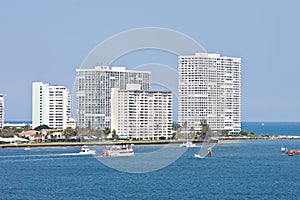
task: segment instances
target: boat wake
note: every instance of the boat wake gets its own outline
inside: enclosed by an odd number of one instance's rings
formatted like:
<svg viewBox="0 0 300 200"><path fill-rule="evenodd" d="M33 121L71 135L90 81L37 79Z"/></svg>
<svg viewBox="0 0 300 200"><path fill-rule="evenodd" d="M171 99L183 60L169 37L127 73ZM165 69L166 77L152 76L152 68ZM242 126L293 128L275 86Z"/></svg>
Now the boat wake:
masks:
<svg viewBox="0 0 300 200"><path fill-rule="evenodd" d="M82 154L78 153L63 153L61 154L45 154L29 155L23 155L25 154L19 155L12 155L4 156L0 156L0 160L7 159L28 158L37 158L41 157L39 158L50 157L55 157L72 156L82 156Z"/></svg>

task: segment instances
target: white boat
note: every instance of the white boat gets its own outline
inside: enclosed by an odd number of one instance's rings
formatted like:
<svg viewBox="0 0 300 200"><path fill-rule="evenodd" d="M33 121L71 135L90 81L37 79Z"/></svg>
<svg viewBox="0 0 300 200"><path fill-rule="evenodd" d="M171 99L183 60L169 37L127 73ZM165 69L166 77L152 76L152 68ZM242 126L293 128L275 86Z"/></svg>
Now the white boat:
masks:
<svg viewBox="0 0 300 200"><path fill-rule="evenodd" d="M31 150L31 148L29 147L25 147L24 150Z"/></svg>
<svg viewBox="0 0 300 200"><path fill-rule="evenodd" d="M282 145L281 150L281 152L286 152L286 148Z"/></svg>
<svg viewBox="0 0 300 200"><path fill-rule="evenodd" d="M124 144L126 145L114 145L102 151L102 157L119 157L130 156L134 156L134 152L132 146L133 145Z"/></svg>
<svg viewBox="0 0 300 200"><path fill-rule="evenodd" d="M88 148L89 147L85 145L81 147L81 152L80 150L79 155L92 155L96 153L96 151L95 150L91 150Z"/></svg>
<svg viewBox="0 0 300 200"><path fill-rule="evenodd" d="M181 144L180 143L180 147L188 147L186 148L199 147L197 145L189 141L187 141L185 142Z"/></svg>

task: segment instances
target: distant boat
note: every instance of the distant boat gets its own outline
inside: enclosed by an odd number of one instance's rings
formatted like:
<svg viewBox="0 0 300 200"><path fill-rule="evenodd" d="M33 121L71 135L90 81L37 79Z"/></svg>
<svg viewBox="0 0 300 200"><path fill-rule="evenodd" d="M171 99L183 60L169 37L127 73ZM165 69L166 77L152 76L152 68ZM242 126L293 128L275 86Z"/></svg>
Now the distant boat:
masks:
<svg viewBox="0 0 300 200"><path fill-rule="evenodd" d="M262 123L261 122L261 126L264 126L266 124Z"/></svg>
<svg viewBox="0 0 300 200"><path fill-rule="evenodd" d="M199 147L195 144L191 142L193 141L189 141L189 137L186 129L186 122L183 126L185 127L184 136L184 141L181 145L180 143L180 147L186 147L188 148Z"/></svg>
<svg viewBox="0 0 300 200"><path fill-rule="evenodd" d="M24 150L28 150L27 151L32 149L28 146L29 147L25 147Z"/></svg>
<svg viewBox="0 0 300 200"><path fill-rule="evenodd" d="M92 155L96 153L96 151L95 150L91 150L88 148L89 147L85 145L81 147L81 152L80 150L79 155Z"/></svg>
<svg viewBox="0 0 300 200"><path fill-rule="evenodd" d="M123 145L114 145L102 151L102 157L119 157L134 156L134 152L132 146L132 145L125 144Z"/></svg>
<svg viewBox="0 0 300 200"><path fill-rule="evenodd" d="M286 150L286 152L288 155L289 156L294 156L296 154L300 154L300 150L299 149L296 149L292 150Z"/></svg>
<svg viewBox="0 0 300 200"><path fill-rule="evenodd" d="M281 152L286 152L286 147L285 149L284 145L282 145L281 150Z"/></svg>
<svg viewBox="0 0 300 200"><path fill-rule="evenodd" d="M189 148L198 147L197 145L189 141L185 141L184 143L180 144L180 147L185 147Z"/></svg>

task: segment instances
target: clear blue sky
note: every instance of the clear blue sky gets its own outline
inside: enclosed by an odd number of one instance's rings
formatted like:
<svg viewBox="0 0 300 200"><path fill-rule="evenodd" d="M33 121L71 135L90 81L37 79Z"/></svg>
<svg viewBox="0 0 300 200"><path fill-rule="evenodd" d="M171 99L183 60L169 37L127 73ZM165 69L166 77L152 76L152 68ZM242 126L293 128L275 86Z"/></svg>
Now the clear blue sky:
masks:
<svg viewBox="0 0 300 200"><path fill-rule="evenodd" d="M143 27L162 27L176 30L188 35L196 40L209 52L217 52L223 55L241 57L242 61L242 121L300 121L300 62L299 55L300 37L299 15L300 1L295 0L281 1L268 0L263 1L259 0L244 1L236 0L219 1L215 0L175 1L167 0L163 1L153 0L149 1L129 0L125 1L73 0L25 0L0 0L0 70L0 93L6 94L5 120L31 120L31 85L33 81L41 81L54 85L65 85L72 91L76 73L75 69L79 67L86 56L96 45L112 35L134 28ZM119 63L130 67L131 63Z"/></svg>

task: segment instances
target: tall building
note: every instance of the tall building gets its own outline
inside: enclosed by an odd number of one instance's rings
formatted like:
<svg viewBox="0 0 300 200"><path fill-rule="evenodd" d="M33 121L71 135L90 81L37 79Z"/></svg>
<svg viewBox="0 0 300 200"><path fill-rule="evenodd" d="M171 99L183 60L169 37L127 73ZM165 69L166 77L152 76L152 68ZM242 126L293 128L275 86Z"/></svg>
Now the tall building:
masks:
<svg viewBox="0 0 300 200"><path fill-rule="evenodd" d="M115 130L117 135L122 138L138 139L149 140L156 140L160 138L171 139L172 137L172 91L153 91L131 90L125 90L113 89L111 97L111 130Z"/></svg>
<svg viewBox="0 0 300 200"><path fill-rule="evenodd" d="M219 133L226 132L231 135L239 134L241 127L241 58L227 57L217 54L197 53L195 55L179 56L178 62L179 64L179 110L178 117L180 123L186 123L189 128L193 127L196 130L201 131L201 125L200 120L205 118L212 130L216 131Z"/></svg>
<svg viewBox="0 0 300 200"><path fill-rule="evenodd" d="M150 86L150 72L144 71L138 71L126 70L125 67L113 67L110 70L108 66L97 66L93 69L77 69L76 82L76 109L77 119L76 119L78 127L83 128L101 129L110 128L110 114L111 105L110 107L111 89L114 88L118 88L122 90L126 89L126 86L132 84L139 84L141 90L149 90Z"/></svg>
<svg viewBox="0 0 300 200"><path fill-rule="evenodd" d="M50 86L41 82L33 82L32 85L32 124L33 128L42 125L46 125L52 128L55 128L59 130L62 130L68 127L68 122L70 117L71 111L70 109L71 99L69 90L63 86Z"/></svg>
<svg viewBox="0 0 300 200"><path fill-rule="evenodd" d="M4 94L1 94L0 92L0 128L3 128L4 124Z"/></svg>

